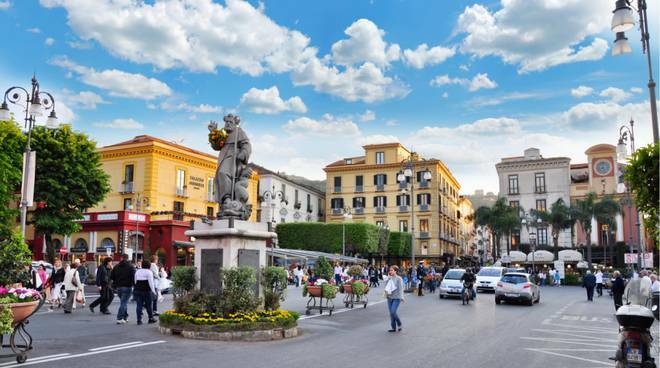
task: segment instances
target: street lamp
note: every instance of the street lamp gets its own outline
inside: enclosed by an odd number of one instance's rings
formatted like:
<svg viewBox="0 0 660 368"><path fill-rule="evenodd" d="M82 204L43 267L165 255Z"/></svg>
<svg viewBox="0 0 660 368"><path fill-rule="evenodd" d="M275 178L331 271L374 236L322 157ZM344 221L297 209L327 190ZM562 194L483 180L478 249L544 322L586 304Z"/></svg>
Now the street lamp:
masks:
<svg viewBox="0 0 660 368"><path fill-rule="evenodd" d="M275 190L275 185L273 185L271 190L266 190L262 193L261 198L268 201L268 207L270 208L270 212L271 218L269 224L269 231L272 230L272 226L275 222L274 214L276 205L273 201L273 197L274 198L280 197L280 205L288 205L288 201L286 200L285 193L280 190Z"/></svg>
<svg viewBox="0 0 660 368"><path fill-rule="evenodd" d="M44 115L44 111L51 110L50 114L46 120L46 128L57 128L57 117L55 111L55 99L50 93L40 90L39 83L34 75L31 82L32 87L30 92L24 88L19 86L14 86L6 90L2 105L0 105L0 121L7 121L11 119L11 115L7 102L24 107L25 111L24 125L27 132L27 141L24 156L24 163L21 190L21 200L20 204L21 212L21 233L24 239L26 230L27 208L33 203L34 174L31 167L33 159L36 159L36 152L32 158L31 143L31 133L36 124L36 119Z"/></svg>
<svg viewBox="0 0 660 368"><path fill-rule="evenodd" d="M344 208L343 209L343 216L344 220L342 223L342 256L346 256L345 249L345 222L348 220L352 219L351 207L346 207Z"/></svg>
<svg viewBox="0 0 660 368"><path fill-rule="evenodd" d="M632 28L635 23L632 6L633 0L617 0L615 4L611 25L612 31L616 33L616 37L612 51L613 56L631 53L632 51L624 32ZM653 79L651 54L648 28L647 5L646 0L637 0L636 4L639 17L641 36L642 50L647 56L647 61L649 78L648 85L650 99L652 123L654 143L657 143L659 138L658 127L658 122L655 90L656 84Z"/></svg>
<svg viewBox="0 0 660 368"><path fill-rule="evenodd" d="M414 198L414 186L416 177L414 174L415 161L416 153L411 152L409 156L401 162L401 171L397 176L397 180L400 184L402 194L406 193L408 189L408 181L410 181L409 186L410 186L411 200L412 204L410 205L411 209L411 235L412 233L411 242L411 279L416 276L415 261L415 235ZM425 169L422 176L423 180L427 181L431 180L432 176L431 172L427 169Z"/></svg>
<svg viewBox="0 0 660 368"><path fill-rule="evenodd" d="M141 193L137 193L134 201L135 205L129 204L127 208L129 211L133 211L134 208L136 213L135 218L136 225L135 236L135 253L136 261L139 251L139 230L140 218L139 214L142 213L143 205L146 212L150 209L149 204L149 200L147 197L143 197Z"/></svg>
<svg viewBox="0 0 660 368"><path fill-rule="evenodd" d="M626 125L622 125L619 130L619 138L617 146L617 160L623 163L628 159L627 148L627 143L630 142L632 155L635 151L634 134L634 121L631 119L628 126ZM626 194L625 198L621 200L621 203L628 206L628 219L630 232L629 233L629 249L630 253L633 253L633 235L632 231L633 227L633 223L632 208L633 202L629 185L625 185L624 181ZM639 243L638 246L638 257L637 262L638 270L641 270L641 257L643 257L643 252L641 244L639 216L637 212L637 219L636 223Z"/></svg>
<svg viewBox="0 0 660 368"><path fill-rule="evenodd" d="M530 233L529 228L531 226L535 226L537 233L539 228L543 222L541 218L539 217L536 218L536 221L534 221L531 215L527 213L521 207L520 214L521 220L521 224L524 225L528 234L528 238L531 246L532 246L532 263L533 271L535 271L535 263L536 241L537 237L536 233Z"/></svg>

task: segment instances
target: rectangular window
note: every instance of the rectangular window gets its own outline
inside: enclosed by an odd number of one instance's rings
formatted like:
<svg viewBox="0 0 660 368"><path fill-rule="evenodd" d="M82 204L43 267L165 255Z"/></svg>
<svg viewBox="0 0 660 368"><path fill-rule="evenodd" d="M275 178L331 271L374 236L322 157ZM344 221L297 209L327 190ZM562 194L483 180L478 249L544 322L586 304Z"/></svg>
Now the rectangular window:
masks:
<svg viewBox="0 0 660 368"><path fill-rule="evenodd" d="M537 237L538 241L538 245L548 245L548 235L547 228L538 228L537 230L538 232Z"/></svg>
<svg viewBox="0 0 660 368"><path fill-rule="evenodd" d="M431 203L431 195L432 194L428 193L417 194L417 204L420 205L430 205Z"/></svg>
<svg viewBox="0 0 660 368"><path fill-rule="evenodd" d="M123 206L124 210L127 210L132 209L132 198L124 198L123 202Z"/></svg>
<svg viewBox="0 0 660 368"><path fill-rule="evenodd" d="M545 173L535 173L535 192L538 193L545 193L546 191L545 177Z"/></svg>
<svg viewBox="0 0 660 368"><path fill-rule="evenodd" d="M183 191L184 187L186 186L185 181L186 183L186 175L185 170L179 169L177 169L176 184L176 189L179 191Z"/></svg>
<svg viewBox="0 0 660 368"><path fill-rule="evenodd" d="M353 200L353 208L364 208L365 202L365 197L354 197Z"/></svg>
<svg viewBox="0 0 660 368"><path fill-rule="evenodd" d="M545 212L547 210L546 207L546 200L544 199L537 199L536 202L536 210L541 212Z"/></svg>
<svg viewBox="0 0 660 368"><path fill-rule="evenodd" d="M387 197L385 196L375 196L374 199L374 207L382 208L387 207Z"/></svg>
<svg viewBox="0 0 660 368"><path fill-rule="evenodd" d="M359 175L355 177L355 180L356 192L361 192L363 191L364 179L362 175Z"/></svg>
<svg viewBox="0 0 660 368"><path fill-rule="evenodd" d="M519 201L510 201L509 204L510 207L515 209L519 208L520 204L519 206Z"/></svg>
<svg viewBox="0 0 660 368"><path fill-rule="evenodd" d="M299 191L296 189L294 192L294 204L298 205L299 203Z"/></svg>
<svg viewBox="0 0 660 368"><path fill-rule="evenodd" d="M281 186L281 188L282 196L283 194L286 198L286 184L282 183Z"/></svg>
<svg viewBox="0 0 660 368"><path fill-rule="evenodd" d="M420 223L419 221L420 227L420 232L424 232L428 233L429 231L429 223L428 219L420 219Z"/></svg>
<svg viewBox="0 0 660 368"><path fill-rule="evenodd" d="M405 195L401 194L403 195L397 195L397 206L409 206L410 204L410 195Z"/></svg>
<svg viewBox="0 0 660 368"><path fill-rule="evenodd" d="M311 198L310 194L307 194L306 196L307 212L312 212Z"/></svg>
<svg viewBox="0 0 660 368"><path fill-rule="evenodd" d="M335 176L334 179L334 187L333 191L336 193L341 192L342 180L341 176Z"/></svg>
<svg viewBox="0 0 660 368"><path fill-rule="evenodd" d="M134 180L134 165L130 164L132 165L126 165L125 168L124 182L127 183L132 183Z"/></svg>
<svg viewBox="0 0 660 368"><path fill-rule="evenodd" d="M322 213L322 202L321 198L317 198L317 208L320 216Z"/></svg>
<svg viewBox="0 0 660 368"><path fill-rule="evenodd" d="M352 159L346 159L345 161L347 165L351 165L352 163Z"/></svg>
<svg viewBox="0 0 660 368"><path fill-rule="evenodd" d="M184 202L174 201L173 208L173 219L182 221L184 216Z"/></svg>
<svg viewBox="0 0 660 368"><path fill-rule="evenodd" d="M384 152L376 152L376 164L383 164L385 163L384 156Z"/></svg>
<svg viewBox="0 0 660 368"><path fill-rule="evenodd" d="M387 175L385 174L378 174L374 175L374 185L378 186L382 186L387 184Z"/></svg>
<svg viewBox="0 0 660 368"><path fill-rule="evenodd" d="M379 220L377 221L376 222L376 226L381 227L381 228L385 226L383 225L385 225L383 220Z"/></svg>
<svg viewBox="0 0 660 368"><path fill-rule="evenodd" d="M207 212L206 210L207 217L214 217L214 207L210 206L207 206Z"/></svg>
<svg viewBox="0 0 660 368"><path fill-rule="evenodd" d="M517 249L520 243L520 230L516 229L514 229L511 234L511 243L512 249Z"/></svg>
<svg viewBox="0 0 660 368"><path fill-rule="evenodd" d="M407 232L408 230L408 221L406 220L399 220L399 231L402 232Z"/></svg>
<svg viewBox="0 0 660 368"><path fill-rule="evenodd" d="M515 175L509 175L508 178L508 194L515 195L515 194L519 194L518 181L518 176L517 174Z"/></svg>
<svg viewBox="0 0 660 368"><path fill-rule="evenodd" d="M343 209L344 207L343 198L334 198L332 199L331 200L331 205L332 209Z"/></svg>

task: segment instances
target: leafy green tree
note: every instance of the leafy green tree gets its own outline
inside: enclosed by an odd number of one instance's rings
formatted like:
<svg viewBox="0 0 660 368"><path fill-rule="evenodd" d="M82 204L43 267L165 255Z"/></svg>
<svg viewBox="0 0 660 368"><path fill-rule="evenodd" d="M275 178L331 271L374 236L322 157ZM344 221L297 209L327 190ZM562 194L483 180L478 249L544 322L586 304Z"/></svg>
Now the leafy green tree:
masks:
<svg viewBox="0 0 660 368"><path fill-rule="evenodd" d="M22 167L22 155L25 145L25 140L18 125L14 120L9 121L0 121L0 155L0 239L6 238L10 237L12 231L15 226L15 219L19 212L16 206L8 205L12 202L18 203L16 193L20 191Z"/></svg>
<svg viewBox="0 0 660 368"><path fill-rule="evenodd" d="M68 235L79 230L81 226L74 221L81 219L83 210L93 207L104 198L106 193L110 190L108 182L109 176L101 169L100 156L96 150L96 144L84 134L73 131L69 125L64 125L57 129L51 130L41 127L36 127L32 134L32 146L37 153L35 188L35 202L44 202L45 206L38 206L33 213L32 220L38 233L45 235L47 247L47 256L50 262L54 259L55 253L51 239L51 234L59 234Z"/></svg>
<svg viewBox="0 0 660 368"><path fill-rule="evenodd" d="M626 169L625 179L628 183L635 198L635 203L638 209L646 215L643 219L645 227L658 246L660 237L658 206L660 202L659 176L660 176L659 164L660 158L660 144L650 144L635 151L629 161L629 164Z"/></svg>
<svg viewBox="0 0 660 368"><path fill-rule="evenodd" d="M558 258L559 246L558 241L559 235L563 230L572 228L572 227L575 222L574 216L572 214L571 208L566 205L563 199L560 198L551 205L550 211L538 211L534 209L531 211L534 216L541 219L545 223L551 226L551 227L555 257Z"/></svg>

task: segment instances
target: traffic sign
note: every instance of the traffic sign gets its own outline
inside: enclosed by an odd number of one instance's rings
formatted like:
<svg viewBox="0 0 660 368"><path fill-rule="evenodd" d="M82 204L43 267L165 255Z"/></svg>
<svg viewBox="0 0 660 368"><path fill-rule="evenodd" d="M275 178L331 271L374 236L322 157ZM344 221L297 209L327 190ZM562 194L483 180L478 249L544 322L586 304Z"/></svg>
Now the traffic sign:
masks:
<svg viewBox="0 0 660 368"><path fill-rule="evenodd" d="M62 255L68 254L66 253L68 252L66 246L62 246L59 250L59 253Z"/></svg>

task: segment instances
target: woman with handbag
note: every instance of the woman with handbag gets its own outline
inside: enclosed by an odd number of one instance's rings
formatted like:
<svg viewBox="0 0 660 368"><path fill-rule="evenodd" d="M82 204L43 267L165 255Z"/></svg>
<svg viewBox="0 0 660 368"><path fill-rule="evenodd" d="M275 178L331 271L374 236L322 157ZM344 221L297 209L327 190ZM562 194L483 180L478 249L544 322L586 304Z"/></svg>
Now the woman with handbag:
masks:
<svg viewBox="0 0 660 368"><path fill-rule="evenodd" d="M70 267L65 273L64 282L64 286L66 293L66 300L64 304L64 313L69 314L72 312L73 305L75 296L78 291L82 286L79 276L76 264L74 262Z"/></svg>

